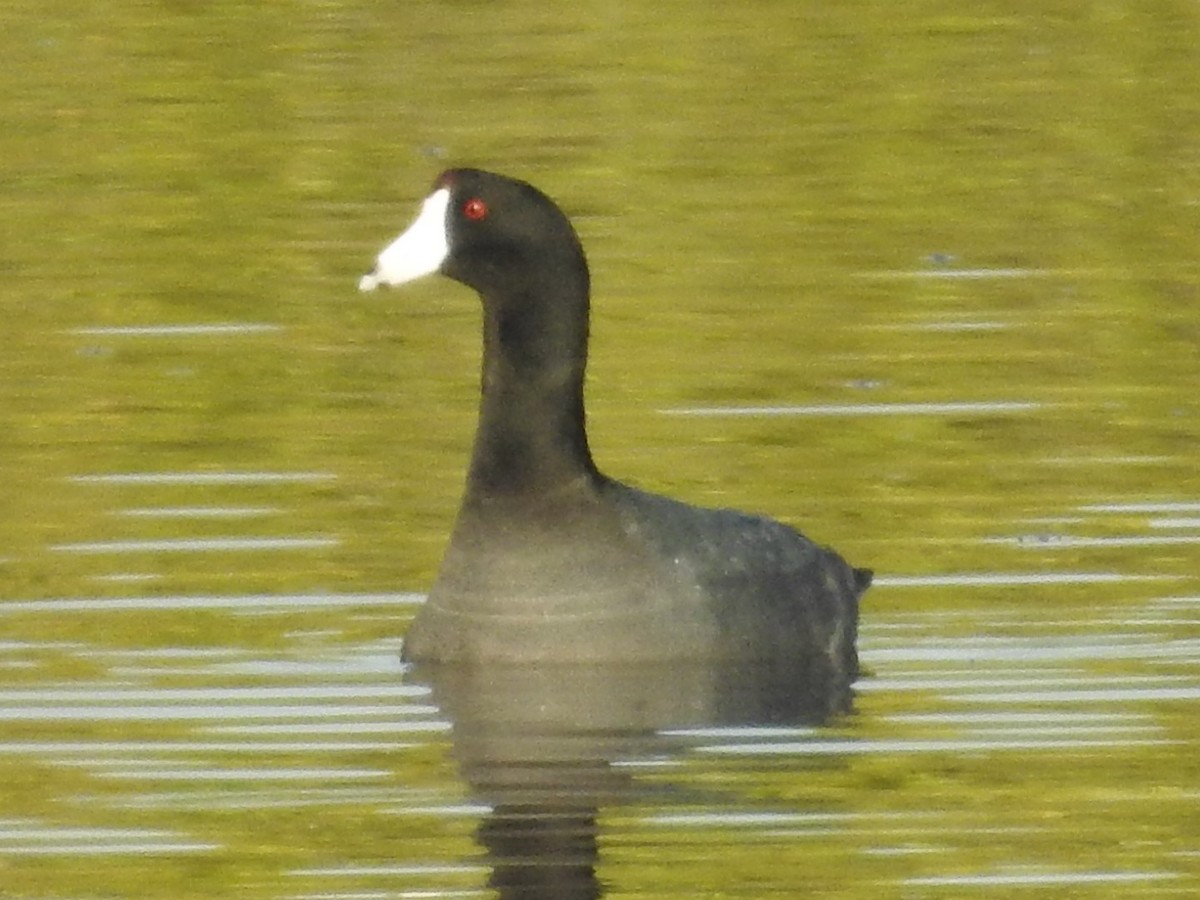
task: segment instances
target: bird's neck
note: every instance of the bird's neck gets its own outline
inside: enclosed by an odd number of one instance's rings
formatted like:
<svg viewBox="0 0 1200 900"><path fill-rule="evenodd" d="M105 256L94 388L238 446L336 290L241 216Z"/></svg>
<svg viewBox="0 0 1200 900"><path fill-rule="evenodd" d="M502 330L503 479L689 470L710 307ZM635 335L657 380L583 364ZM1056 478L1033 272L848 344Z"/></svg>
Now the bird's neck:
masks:
<svg viewBox="0 0 1200 900"><path fill-rule="evenodd" d="M484 297L485 314L482 368L482 399L468 482L468 499L536 499L580 479L597 477L587 442L583 391L588 339L588 300L585 268L582 281L554 281L552 295L548 285L528 284L499 296Z"/></svg>

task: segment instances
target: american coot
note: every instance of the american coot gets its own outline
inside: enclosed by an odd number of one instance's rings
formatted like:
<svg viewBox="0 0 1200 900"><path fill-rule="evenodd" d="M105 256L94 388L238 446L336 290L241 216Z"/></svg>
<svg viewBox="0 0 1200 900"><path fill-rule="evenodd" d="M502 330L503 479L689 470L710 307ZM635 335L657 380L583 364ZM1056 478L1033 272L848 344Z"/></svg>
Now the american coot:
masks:
<svg viewBox="0 0 1200 900"><path fill-rule="evenodd" d="M547 196L525 182L473 169L452 169L440 175L413 225L380 253L374 271L361 279L360 290L403 283L437 271L478 291L484 312L481 408L464 496L440 572L404 641L407 660L436 662L633 662L671 659L810 658L851 680L857 672L856 637L859 599L872 576L777 521L730 510L698 508L622 484L598 472L589 451L585 429L583 390L588 338L589 274L582 246L566 216Z"/></svg>

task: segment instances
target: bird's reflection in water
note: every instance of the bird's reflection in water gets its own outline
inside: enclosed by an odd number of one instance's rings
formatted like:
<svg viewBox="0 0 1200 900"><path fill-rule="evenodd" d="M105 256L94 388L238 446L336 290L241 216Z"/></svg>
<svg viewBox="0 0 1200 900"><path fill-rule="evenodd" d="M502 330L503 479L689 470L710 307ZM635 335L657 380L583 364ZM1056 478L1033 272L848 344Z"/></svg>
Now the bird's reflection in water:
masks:
<svg viewBox="0 0 1200 900"><path fill-rule="evenodd" d="M409 679L431 686L435 701L452 721L454 752L462 774L478 798L491 808L477 834L492 867L491 885L503 898L595 898L604 895L595 871L600 861L597 816L603 807L647 797L647 790L618 762L661 757L686 748L685 740L663 732L707 726L815 725L849 709L851 693L845 677L818 664L778 660L767 662L687 663L605 666L421 666L411 671Z"/></svg>

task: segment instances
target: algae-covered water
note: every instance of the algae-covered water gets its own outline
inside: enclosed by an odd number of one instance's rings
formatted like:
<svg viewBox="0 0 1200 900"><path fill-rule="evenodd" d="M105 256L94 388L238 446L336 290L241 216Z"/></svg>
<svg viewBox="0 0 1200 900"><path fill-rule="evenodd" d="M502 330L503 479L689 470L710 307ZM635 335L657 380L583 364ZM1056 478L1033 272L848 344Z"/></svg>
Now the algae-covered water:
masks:
<svg viewBox="0 0 1200 900"><path fill-rule="evenodd" d="M0 895L22 898L538 896L1185 897L1197 892L1200 669L1200 91L1200 13L1190 4L703 4L219 3L8 4L0 16L5 211L0 230ZM591 258L594 294L588 392L591 446L606 473L692 502L759 510L789 522L878 573L862 613L863 678L850 716L727 716L731 683L709 672L537 683L496 678L437 695L398 664L402 633L438 565L460 493L477 398L479 310L471 292L443 279L366 297L354 289L377 250L409 220L438 170L454 163L491 168L534 181L571 213Z"/></svg>

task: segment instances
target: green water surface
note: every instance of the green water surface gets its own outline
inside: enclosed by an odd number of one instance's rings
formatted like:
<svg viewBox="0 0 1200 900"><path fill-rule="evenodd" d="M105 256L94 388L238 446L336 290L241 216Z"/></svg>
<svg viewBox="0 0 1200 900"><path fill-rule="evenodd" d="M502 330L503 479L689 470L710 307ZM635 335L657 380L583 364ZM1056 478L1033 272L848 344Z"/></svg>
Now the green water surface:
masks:
<svg viewBox="0 0 1200 900"><path fill-rule="evenodd" d="M1041 542L1043 531L1092 539L1160 535L1135 511L1070 523L1089 504L1200 504L1200 9L1190 2L734 3L529 2L9 2L0 13L0 150L4 184L0 242L0 601L173 595L424 591L432 580L457 506L478 396L479 304L466 288L441 279L366 297L354 288L376 252L407 223L439 169L452 163L492 168L536 182L571 213L591 258L594 296L588 395L591 447L606 473L694 502L759 510L785 520L881 574L863 618L947 612L950 635L974 636L997 603L1077 622L1082 633L1155 597L1196 595L1197 542ZM697 771L697 782L852 806L858 795L995 808L1072 822L1056 863L1075 863L1084 844L1109 868L1174 865L1179 880L1072 888L1084 896L1186 895L1197 884L1195 703L1156 708L1175 749L1123 750L1119 764L1018 760L1008 768L880 757L813 782L811 773ZM347 808L318 835L264 812L207 817L176 810L168 822L236 848L213 857L85 860L0 856L0 896L295 896L273 874L348 841L369 845L371 808ZM338 610L246 618L227 611L66 616L32 609L0 619L0 641L87 646L0 670L0 682L38 688L96 676L105 666L90 651L219 647L270 652L302 630L352 641L397 638L411 609L347 619ZM759 847L737 844L691 869L656 869L648 845L617 843L612 881L681 897L771 864ZM98 789L81 774L12 756L0 759L0 818L50 817ZM1112 573L1152 580L950 591L886 585L887 577L1007 571ZM888 883L887 864L855 879L834 839L808 858L812 890L839 897L951 895ZM292 550L133 551L90 544L228 537L305 541ZM285 473L289 478L242 483L120 483L112 474ZM404 783L451 779L449 763L430 747L388 761ZM258 509L242 519L144 516L130 510L203 507ZM472 853L467 826L423 837L447 860ZM1008 404L954 413L885 412L889 404ZM689 410L800 406L807 415L688 415ZM266 327L214 332L121 332L126 328L236 324ZM865 696L862 726L907 700ZM1175 640L1196 641L1195 616L1171 626ZM818 409L878 404L884 414ZM982 851L962 866L1003 865ZM1154 771L1137 791L1127 773ZM1159 670L1195 675L1178 660Z"/></svg>

